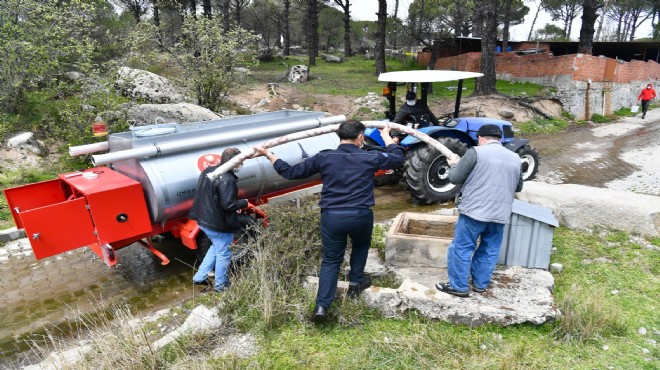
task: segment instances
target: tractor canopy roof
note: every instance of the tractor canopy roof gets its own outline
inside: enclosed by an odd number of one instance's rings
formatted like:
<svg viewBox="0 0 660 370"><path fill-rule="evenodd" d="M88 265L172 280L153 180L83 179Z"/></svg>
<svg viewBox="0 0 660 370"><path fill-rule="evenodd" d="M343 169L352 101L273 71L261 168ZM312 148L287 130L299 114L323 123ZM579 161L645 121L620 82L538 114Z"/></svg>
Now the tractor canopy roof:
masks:
<svg viewBox="0 0 660 370"><path fill-rule="evenodd" d="M437 82L452 81L479 77L483 76L483 73L459 71L439 70L415 70L413 71L402 71L381 73L378 78L379 81L388 82Z"/></svg>

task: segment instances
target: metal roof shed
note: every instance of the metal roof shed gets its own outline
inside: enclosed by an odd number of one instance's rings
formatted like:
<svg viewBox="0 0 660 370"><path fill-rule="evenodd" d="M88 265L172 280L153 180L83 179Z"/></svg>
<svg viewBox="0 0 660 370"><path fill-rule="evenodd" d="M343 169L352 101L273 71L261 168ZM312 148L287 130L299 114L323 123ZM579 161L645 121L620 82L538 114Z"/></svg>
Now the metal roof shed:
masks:
<svg viewBox="0 0 660 370"><path fill-rule="evenodd" d="M516 199L513 203L512 213L509 224L505 225L504 234L499 256L498 263L510 266L521 266L529 268L539 268L548 269L550 262L550 257L555 227L559 225L557 220L552 213L551 209L521 201Z"/></svg>

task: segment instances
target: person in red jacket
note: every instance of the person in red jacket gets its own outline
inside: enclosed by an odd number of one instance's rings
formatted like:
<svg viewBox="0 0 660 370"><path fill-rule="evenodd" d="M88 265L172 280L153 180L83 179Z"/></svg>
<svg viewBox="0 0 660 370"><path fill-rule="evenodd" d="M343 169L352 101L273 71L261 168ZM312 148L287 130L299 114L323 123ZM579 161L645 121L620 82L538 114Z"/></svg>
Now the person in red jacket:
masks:
<svg viewBox="0 0 660 370"><path fill-rule="evenodd" d="M644 119L648 109L651 100L655 98L656 98L656 93L652 86L653 85L649 83L641 92L638 97L638 103L641 99L642 105L642 119Z"/></svg>

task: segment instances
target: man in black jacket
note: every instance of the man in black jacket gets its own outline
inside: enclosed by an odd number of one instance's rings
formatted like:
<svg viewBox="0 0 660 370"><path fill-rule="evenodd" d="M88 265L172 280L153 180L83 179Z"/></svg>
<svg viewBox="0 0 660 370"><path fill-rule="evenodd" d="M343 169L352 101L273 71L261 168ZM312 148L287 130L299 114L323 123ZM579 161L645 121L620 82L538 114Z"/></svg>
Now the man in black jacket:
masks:
<svg viewBox="0 0 660 370"><path fill-rule="evenodd" d="M432 113L427 105L417 99L416 92L411 91L406 94L406 103L400 108L392 122L406 125L406 120L414 120L415 126L414 128L420 128L429 126L431 124L436 126L440 124L436 116Z"/></svg>
<svg viewBox="0 0 660 370"><path fill-rule="evenodd" d="M233 241L234 232L239 231L240 225L236 211L247 207L249 202L245 199L236 199L238 190L236 182L237 177L233 171L237 171L240 167L219 176L212 180L208 179L207 174L214 171L221 165L241 153L237 148L228 148L223 151L221 161L218 165L207 167L201 174L198 181L195 195L189 218L197 221L200 228L208 237L212 243L192 281L196 285L207 285L208 273L215 268L215 291L223 291L228 285L227 269L231 259L231 253L229 246Z"/></svg>
<svg viewBox="0 0 660 370"><path fill-rule="evenodd" d="M319 205L321 209L321 232L323 249L315 311L310 319L314 322L324 321L327 317L327 311L335 296L340 266L343 260L349 235L352 242L348 296L357 297L361 291L371 286L371 280L363 274L371 241L373 225L373 214L371 208L375 203L374 196L374 173L381 169L395 169L403 164L405 157L403 148L395 144L389 134L390 128L383 129L381 135L387 146L387 152L360 150L364 142L365 125L357 121L348 121L341 124L337 132L341 143L336 150L323 151L300 163L292 166L264 148L259 146L254 148L256 152L267 157L279 175L287 179L302 179L318 173L322 177L323 186Z"/></svg>

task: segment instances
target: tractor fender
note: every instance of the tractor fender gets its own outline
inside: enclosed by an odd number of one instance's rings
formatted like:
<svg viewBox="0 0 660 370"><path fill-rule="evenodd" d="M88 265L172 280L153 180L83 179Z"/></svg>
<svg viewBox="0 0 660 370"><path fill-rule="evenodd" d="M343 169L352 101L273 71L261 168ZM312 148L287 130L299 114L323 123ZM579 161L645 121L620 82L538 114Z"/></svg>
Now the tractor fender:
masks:
<svg viewBox="0 0 660 370"><path fill-rule="evenodd" d="M515 138L508 142L508 143L504 144L504 147L512 151L512 152L516 152L516 151L524 146L529 143L529 140L520 138Z"/></svg>
<svg viewBox="0 0 660 370"><path fill-rule="evenodd" d="M471 147L476 145L475 141L467 134L463 131L451 128L439 126L431 126L429 127L420 128L419 131L428 135L435 139L443 137L448 137L457 139ZM410 148L422 143L419 139L411 135L409 135L402 140L400 144L405 148Z"/></svg>
<svg viewBox="0 0 660 370"><path fill-rule="evenodd" d="M370 128L366 128L364 135L366 137L371 139L379 145L381 146L385 146L385 144L381 136L380 132L377 128L369 127Z"/></svg>

